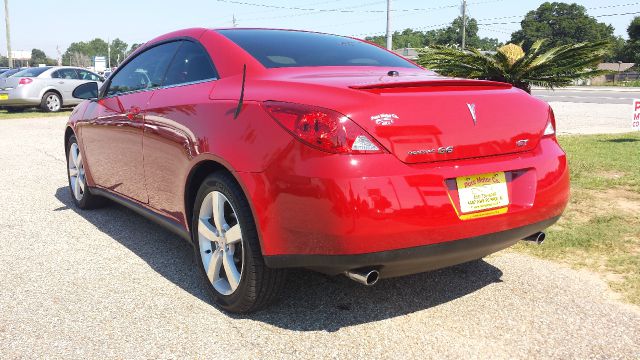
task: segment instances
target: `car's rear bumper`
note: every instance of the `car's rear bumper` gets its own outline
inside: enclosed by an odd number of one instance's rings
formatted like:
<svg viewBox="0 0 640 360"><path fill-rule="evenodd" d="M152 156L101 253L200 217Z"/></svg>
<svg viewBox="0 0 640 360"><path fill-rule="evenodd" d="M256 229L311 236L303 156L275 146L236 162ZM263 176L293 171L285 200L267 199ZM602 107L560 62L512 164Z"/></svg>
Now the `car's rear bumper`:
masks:
<svg viewBox="0 0 640 360"><path fill-rule="evenodd" d="M6 94L8 97L8 99L2 100L0 98L0 107L5 106L39 106L41 99L37 98L33 98L28 96L28 91L22 88L18 88L16 89L8 90L4 90L0 91L0 94Z"/></svg>
<svg viewBox="0 0 640 360"><path fill-rule="evenodd" d="M569 199L569 173L565 154L554 138L543 138L535 150L527 152L461 160L418 164L405 164L390 154L353 156L327 155L294 140L264 172L241 172L237 173L251 206L259 233L263 256L288 255L354 255L412 248L497 233L541 222L561 215ZM499 171L508 173L509 206L506 212L482 218L465 218L461 212L455 177Z"/></svg>
<svg viewBox="0 0 640 360"><path fill-rule="evenodd" d="M375 268L379 270L382 278L400 276L434 270L467 262L478 259L513 245L517 241L535 233L541 231L555 223L559 217L554 217L544 221L508 230L463 239L416 247L371 253L350 255L277 255L264 257L267 266L275 268L307 268L332 275L336 275L349 270L364 268Z"/></svg>

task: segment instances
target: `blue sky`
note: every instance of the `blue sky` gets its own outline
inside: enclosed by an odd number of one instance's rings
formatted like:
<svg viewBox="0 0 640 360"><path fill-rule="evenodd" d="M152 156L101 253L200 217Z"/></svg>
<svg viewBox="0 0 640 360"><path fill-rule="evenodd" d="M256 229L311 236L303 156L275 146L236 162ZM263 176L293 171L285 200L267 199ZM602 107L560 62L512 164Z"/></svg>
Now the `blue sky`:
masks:
<svg viewBox="0 0 640 360"><path fill-rule="evenodd" d="M11 20L12 48L18 50L43 49L50 57L55 57L57 44L63 52L71 42L88 40L98 37L106 39L120 38L128 43L144 42L156 36L173 30L190 27L231 27L234 14L239 27L270 27L302 29L362 37L366 35L383 34L385 29L386 0L236 0L242 2L281 7L324 10L329 9L343 9L349 12L293 10L239 4L234 0L110 0L106 2L89 2L85 0L9 0ZM392 0L392 8L400 10L393 13L392 26L395 31L410 28L430 29L439 27L452 21L459 13L460 0L425 1L409 0ZM470 16L479 19L513 16L502 20L484 20L492 25L481 26L480 35L494 37L503 41L509 39L511 32L519 28L519 24L494 24L500 22L520 21L523 15L545 1L536 0L468 0ZM623 13L640 12L640 1L628 0L585 0L576 2L588 8L588 13L593 16ZM626 37L626 28L634 15L601 17L597 20L613 25L616 34ZM0 53L7 55L4 30L0 42ZM432 9L404 11L411 9Z"/></svg>

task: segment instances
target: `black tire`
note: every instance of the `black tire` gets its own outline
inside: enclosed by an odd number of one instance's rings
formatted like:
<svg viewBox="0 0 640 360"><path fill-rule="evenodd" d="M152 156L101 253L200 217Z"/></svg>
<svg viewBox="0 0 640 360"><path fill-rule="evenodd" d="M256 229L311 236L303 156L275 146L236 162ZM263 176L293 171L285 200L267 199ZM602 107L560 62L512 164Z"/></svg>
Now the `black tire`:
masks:
<svg viewBox="0 0 640 360"><path fill-rule="evenodd" d="M74 188L72 185L72 179L70 167L70 154L75 143L76 147L78 143L75 135L71 135L67 143L66 153L68 181L71 198L75 205L77 207L81 209L93 209L101 207L106 203L106 199L102 197L94 195L91 193L89 188L86 183L86 179L82 175L82 181L84 185L84 191L82 191L82 195L79 200L74 193Z"/></svg>
<svg viewBox="0 0 640 360"><path fill-rule="evenodd" d="M25 111L25 108L23 107L6 107L5 110L9 113L20 113Z"/></svg>
<svg viewBox="0 0 640 360"><path fill-rule="evenodd" d="M201 274L206 287L216 305L227 311L237 313L249 313L265 308L276 300L284 285L286 276L286 270L269 268L264 264L254 219L248 202L241 188L232 176L223 172L216 172L205 178L197 193L194 205L192 221L192 237L197 265ZM235 212L237 221L241 228L242 264L240 280L237 288L230 295L225 295L217 291L207 277L205 266L202 259L198 235L198 226L200 210L204 200L212 191L218 191L226 197Z"/></svg>
<svg viewBox="0 0 640 360"><path fill-rule="evenodd" d="M44 94L41 100L40 107L42 111L47 112L59 112L62 107L62 99L59 94L55 92L49 91ZM57 107L55 104L53 101L57 101Z"/></svg>

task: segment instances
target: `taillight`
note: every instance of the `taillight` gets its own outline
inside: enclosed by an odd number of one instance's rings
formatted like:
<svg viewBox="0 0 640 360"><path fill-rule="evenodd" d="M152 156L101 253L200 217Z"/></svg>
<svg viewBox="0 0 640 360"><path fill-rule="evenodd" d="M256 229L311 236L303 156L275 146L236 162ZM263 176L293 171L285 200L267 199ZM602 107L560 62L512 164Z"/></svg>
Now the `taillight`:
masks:
<svg viewBox="0 0 640 360"><path fill-rule="evenodd" d="M553 110L549 107L549 114L546 126L545 127L543 134L543 136L553 136L557 133L555 129L556 125L555 118Z"/></svg>
<svg viewBox="0 0 640 360"><path fill-rule="evenodd" d="M269 115L297 138L307 144L318 149L331 153L352 154L361 154L384 153L382 146L354 122L346 116L330 109L293 103L271 101L263 102L263 107Z"/></svg>
<svg viewBox="0 0 640 360"><path fill-rule="evenodd" d="M33 82L33 79L31 78L21 78L19 81L19 85L25 85L29 84Z"/></svg>

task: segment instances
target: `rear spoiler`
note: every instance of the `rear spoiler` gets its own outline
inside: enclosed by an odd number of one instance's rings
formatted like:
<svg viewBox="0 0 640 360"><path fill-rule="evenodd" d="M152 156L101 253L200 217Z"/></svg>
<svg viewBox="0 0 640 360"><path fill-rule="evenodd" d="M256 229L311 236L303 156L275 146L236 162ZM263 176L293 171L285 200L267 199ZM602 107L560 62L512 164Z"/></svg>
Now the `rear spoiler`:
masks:
<svg viewBox="0 0 640 360"><path fill-rule="evenodd" d="M410 91L418 91L441 90L442 87L453 88L462 88L459 90L469 90L472 88L481 88L486 89L490 88L497 89L507 89L512 88L511 84L501 82L481 80L457 79L444 79L440 80L405 81L394 81L377 83L373 83L349 86L350 88L358 90L366 90L374 92L392 92L399 91L403 92Z"/></svg>

